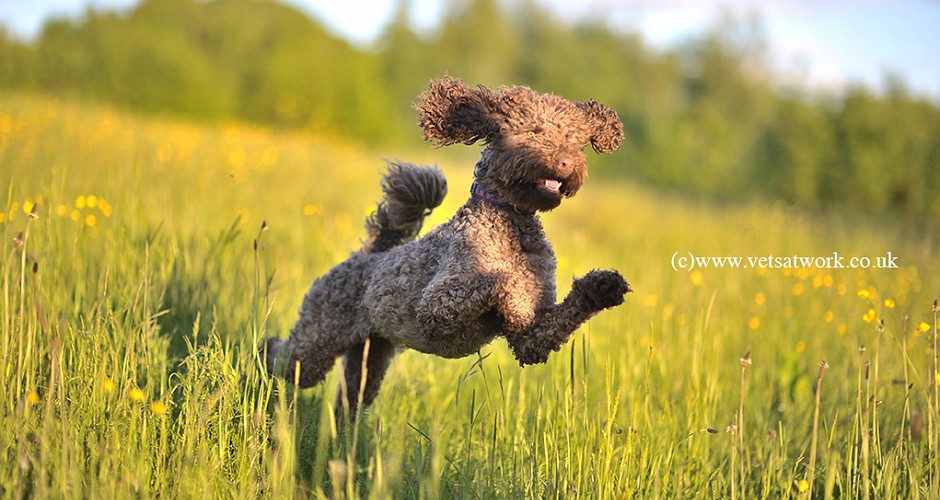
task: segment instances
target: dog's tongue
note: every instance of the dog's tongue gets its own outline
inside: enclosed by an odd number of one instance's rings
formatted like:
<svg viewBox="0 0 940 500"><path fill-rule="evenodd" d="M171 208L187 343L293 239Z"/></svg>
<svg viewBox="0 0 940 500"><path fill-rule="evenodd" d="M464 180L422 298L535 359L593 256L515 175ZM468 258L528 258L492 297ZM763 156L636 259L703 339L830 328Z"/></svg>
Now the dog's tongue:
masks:
<svg viewBox="0 0 940 500"><path fill-rule="evenodd" d="M543 185L549 190L555 192L559 192L562 184L560 181L552 179L547 179L543 181Z"/></svg>

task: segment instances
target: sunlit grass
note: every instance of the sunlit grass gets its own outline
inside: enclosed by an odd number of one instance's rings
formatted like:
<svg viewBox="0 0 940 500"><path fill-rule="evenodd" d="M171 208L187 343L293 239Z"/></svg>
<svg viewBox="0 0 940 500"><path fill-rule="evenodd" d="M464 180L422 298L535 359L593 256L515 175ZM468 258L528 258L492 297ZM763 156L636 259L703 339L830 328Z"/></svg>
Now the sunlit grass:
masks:
<svg viewBox="0 0 940 500"><path fill-rule="evenodd" d="M261 337L287 334L310 281L355 250L364 236L363 219L378 198L382 157L431 161L439 155L451 192L430 223L445 221L465 199L473 160L457 163L444 151L373 151L333 138L234 125L202 126L174 121L143 120L114 110L24 97L0 97L0 290L0 422L0 490L7 496L183 496L565 497L853 497L936 496L940 491L940 374L936 356L938 265L931 241L857 221L846 225L777 204L707 205L592 176L578 196L543 218L559 258L559 295L566 293L573 277L595 268L620 268L635 290L624 306L594 318L545 364L520 369L502 340L463 360L445 360L407 351L394 362L378 400L354 432L334 427L332 415L338 381L335 372L319 387L301 391L263 374L256 352ZM678 250L705 255L899 255L899 270L733 269L672 270L668 257Z"/></svg>

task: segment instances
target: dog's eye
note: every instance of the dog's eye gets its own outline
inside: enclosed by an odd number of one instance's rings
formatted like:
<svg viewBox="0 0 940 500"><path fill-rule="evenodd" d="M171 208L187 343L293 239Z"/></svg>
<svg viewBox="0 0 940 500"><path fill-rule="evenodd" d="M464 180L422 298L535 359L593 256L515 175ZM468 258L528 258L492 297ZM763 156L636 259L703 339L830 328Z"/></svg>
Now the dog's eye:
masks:
<svg viewBox="0 0 940 500"><path fill-rule="evenodd" d="M543 133L544 129L541 127L537 127L529 131L530 135L537 135Z"/></svg>

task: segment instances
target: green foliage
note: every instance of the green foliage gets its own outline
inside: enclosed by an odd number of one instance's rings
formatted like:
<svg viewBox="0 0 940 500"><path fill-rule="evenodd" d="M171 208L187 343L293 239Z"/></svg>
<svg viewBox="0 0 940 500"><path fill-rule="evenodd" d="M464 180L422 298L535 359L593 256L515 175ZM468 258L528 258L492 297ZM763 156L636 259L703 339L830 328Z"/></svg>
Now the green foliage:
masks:
<svg viewBox="0 0 940 500"><path fill-rule="evenodd" d="M400 0L396 14L373 48L353 47L298 11L273 0L144 0L127 14L90 13L80 20L51 20L34 43L23 45L0 33L0 87L78 96L154 113L171 113L203 119L237 119L283 127L328 131L378 144L418 144L411 105L430 79L448 72L469 82L491 85L523 84L578 100L594 98L618 109L627 135L621 155L596 158L594 168L717 200L765 195L807 207L837 207L853 211L901 213L911 219L933 219L940 214L940 109L936 103L910 94L898 77L886 76L888 90L882 96L857 86L836 95L782 88L772 71L759 19L723 19L711 31L671 51L653 51L637 34L617 32L599 19L574 23L558 20L532 1L511 4L497 0L451 0L442 23L427 34L416 32L409 18L409 1Z"/></svg>
<svg viewBox="0 0 940 500"><path fill-rule="evenodd" d="M457 2L435 36L417 36L409 27L404 3L379 46L392 98L407 104L421 91L427 79L448 71L469 81L490 84L521 83L576 99L595 98L616 108L625 126L626 140L619 155L591 159L594 169L641 178L654 184L723 200L765 194L807 207L837 207L853 211L902 213L916 219L937 216L938 192L931 181L939 170L937 133L940 109L932 102L910 95L900 80L892 79L889 93L881 98L861 89L851 89L843 95L817 96L809 92L781 89L773 79L759 22L724 20L714 31L672 52L658 53L645 46L639 36L618 33L599 23L568 24L555 19L531 2L496 17L492 1ZM868 131L859 121L863 113L879 128ZM861 91L869 98L860 100L854 95Z"/></svg>

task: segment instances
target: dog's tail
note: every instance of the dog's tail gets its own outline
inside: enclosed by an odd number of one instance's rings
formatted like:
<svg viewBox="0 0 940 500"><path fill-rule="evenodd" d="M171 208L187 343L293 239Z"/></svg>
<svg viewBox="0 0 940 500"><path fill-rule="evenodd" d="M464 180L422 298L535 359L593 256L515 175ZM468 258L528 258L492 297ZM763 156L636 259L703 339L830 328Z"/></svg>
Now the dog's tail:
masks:
<svg viewBox="0 0 940 500"><path fill-rule="evenodd" d="M435 167L419 166L408 163L390 161L381 185L384 195L376 209L365 221L369 237L362 250L366 252L383 252L395 246L411 241L418 235L425 217L444 200L447 190L446 179L441 171Z"/></svg>

